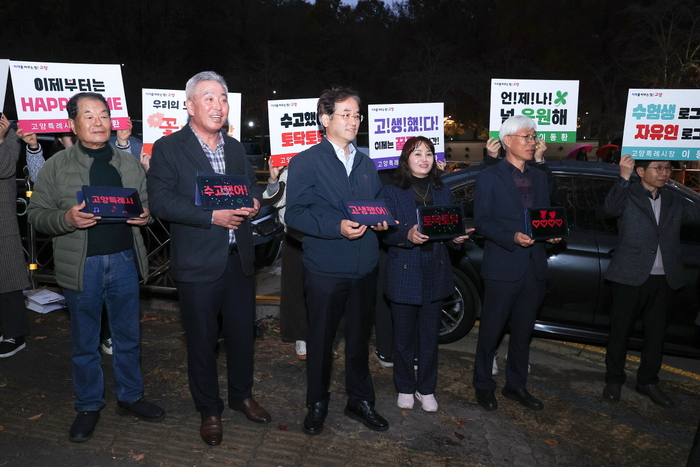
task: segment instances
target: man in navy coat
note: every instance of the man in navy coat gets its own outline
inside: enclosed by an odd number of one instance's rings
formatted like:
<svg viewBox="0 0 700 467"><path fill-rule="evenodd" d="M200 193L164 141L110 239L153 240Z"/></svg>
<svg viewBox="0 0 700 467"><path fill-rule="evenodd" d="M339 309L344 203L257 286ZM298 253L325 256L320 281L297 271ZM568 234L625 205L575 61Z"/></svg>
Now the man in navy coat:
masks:
<svg viewBox="0 0 700 467"><path fill-rule="evenodd" d="M221 313L225 340L228 378L228 406L234 410L241 412L250 420L259 423L268 423L272 417L252 398L255 304L254 249L250 219L258 213L262 192L241 143L220 131L228 116L228 90L224 78L213 72L201 72L191 78L186 85L186 106L189 116L189 123L179 131L156 141L148 175L148 190L152 210L157 217L170 221L171 243L170 253L172 273L178 290L181 316L187 339L189 384L195 406L202 418L200 433L204 443L217 446L222 440L221 415L225 405L219 395L219 383L217 371L218 315ZM199 172L242 175L247 178L255 206L208 211L195 204L196 179Z"/></svg>
<svg viewBox="0 0 700 467"><path fill-rule="evenodd" d="M474 197L476 233L485 237L483 264L481 272L484 284L484 300L480 323L473 380L477 401L486 411L497 410L497 401L494 395L496 384L491 373L491 367L500 337L510 317L510 333L505 386L501 392L504 396L534 410L542 410L542 402L529 394L526 388L529 356L529 343L537 312L543 300L547 275L547 259L544 245L525 234L525 209L533 207L550 207L548 182L546 172L528 167L527 162L533 159L537 146L536 123L528 117L520 115L509 118L502 124L499 136L506 153L502 161L481 171L477 178ZM556 243L561 239L550 239L549 243Z"/></svg>

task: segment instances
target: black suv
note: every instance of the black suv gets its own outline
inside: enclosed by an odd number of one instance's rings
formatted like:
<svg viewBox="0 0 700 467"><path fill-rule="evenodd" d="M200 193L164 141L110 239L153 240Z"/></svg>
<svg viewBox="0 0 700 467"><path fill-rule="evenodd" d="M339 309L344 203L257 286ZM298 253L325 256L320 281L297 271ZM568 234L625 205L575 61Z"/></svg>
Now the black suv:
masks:
<svg viewBox="0 0 700 467"><path fill-rule="evenodd" d="M552 199L552 204L565 207L570 230L567 238L557 245L548 245L548 262L550 277L547 281L547 292L535 325L535 335L605 345L608 336L611 298L610 284L602 278L618 243L617 220L602 216L602 203L619 173L618 165L580 161L555 161L548 164L556 180L556 193ZM696 323L700 309L700 225L685 225L681 232L686 284L675 296L669 310L669 324L665 347L666 353L700 357L700 327ZM484 239L474 234L461 250L453 253L453 267L456 286L455 294L446 303L440 333L440 343L454 342L467 334L480 314L483 289L480 275ZM481 167L472 167L445 175L442 180L451 188L454 202L464 204L467 221L473 221L473 200L475 179ZM668 186L692 202L700 204L700 195L684 186L671 181ZM638 322L630 343L630 348L639 348L641 343L641 322Z"/></svg>

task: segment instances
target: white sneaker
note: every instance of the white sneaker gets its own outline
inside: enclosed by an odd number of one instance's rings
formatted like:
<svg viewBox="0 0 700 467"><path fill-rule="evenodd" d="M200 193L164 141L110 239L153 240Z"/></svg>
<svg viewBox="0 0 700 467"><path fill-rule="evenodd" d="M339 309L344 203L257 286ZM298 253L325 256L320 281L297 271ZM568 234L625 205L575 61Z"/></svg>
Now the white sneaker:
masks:
<svg viewBox="0 0 700 467"><path fill-rule="evenodd" d="M109 355L113 355L112 341L111 336L110 338L104 339L101 341L100 348L103 353Z"/></svg>
<svg viewBox="0 0 700 467"><path fill-rule="evenodd" d="M494 375L494 376L499 374L499 369L497 361L497 351L494 355L494 357L492 365L492 375Z"/></svg>
<svg viewBox="0 0 700 467"><path fill-rule="evenodd" d="M297 340L295 345L295 349L296 355L299 360L306 360L306 353L307 355L306 346L306 342L303 340Z"/></svg>
<svg viewBox="0 0 700 467"><path fill-rule="evenodd" d="M422 409L427 412L436 412L438 409L438 404L433 394L423 395L416 391L415 396L422 404Z"/></svg>
<svg viewBox="0 0 700 467"><path fill-rule="evenodd" d="M399 393L397 401L397 405L399 408L406 409L413 409L414 402L414 398L412 394L400 393Z"/></svg>

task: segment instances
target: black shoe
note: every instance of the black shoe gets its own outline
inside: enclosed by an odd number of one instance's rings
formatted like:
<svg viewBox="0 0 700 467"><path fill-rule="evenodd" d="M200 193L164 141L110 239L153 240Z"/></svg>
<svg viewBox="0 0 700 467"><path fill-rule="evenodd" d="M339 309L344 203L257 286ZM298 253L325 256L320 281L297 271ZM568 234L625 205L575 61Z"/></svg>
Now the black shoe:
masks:
<svg viewBox="0 0 700 467"><path fill-rule="evenodd" d="M607 383L603 391L603 397L604 399L612 402L616 402L620 400L622 384L618 383Z"/></svg>
<svg viewBox="0 0 700 467"><path fill-rule="evenodd" d="M359 421L368 428L375 431L384 431L389 428L389 424L382 416L378 414L373 405L366 401L359 401L353 406L349 401L344 410L345 415L355 420Z"/></svg>
<svg viewBox="0 0 700 467"><path fill-rule="evenodd" d="M475 389L475 391L477 402L484 410L488 411L492 411L497 410L498 405L493 390L485 390Z"/></svg>
<svg viewBox="0 0 700 467"><path fill-rule="evenodd" d="M96 411L83 411L78 413L70 429L69 436L69 440L72 442L84 442L89 440L92 436L97 423L100 418L100 410Z"/></svg>
<svg viewBox="0 0 700 467"><path fill-rule="evenodd" d="M118 401L116 409L116 413L123 416L130 415L134 416L144 421L151 422L159 422L165 418L165 411L160 407L141 398L138 400L130 404L125 403L121 401Z"/></svg>
<svg viewBox="0 0 700 467"><path fill-rule="evenodd" d="M672 399L671 399L664 393L663 393L658 384L648 384L642 385L638 383L634 389L639 393L648 396L653 402L662 407L666 408L670 408L675 405Z"/></svg>
<svg viewBox="0 0 700 467"><path fill-rule="evenodd" d="M390 368L394 366L393 359L389 357L386 357L381 354L377 351L374 352L375 357L381 366L388 368Z"/></svg>
<svg viewBox="0 0 700 467"><path fill-rule="evenodd" d="M504 388L502 390L502 395L512 400L516 401L520 403L527 408L534 410L542 410L544 407L542 401L529 394L526 389L518 390L512 390Z"/></svg>
<svg viewBox="0 0 700 467"><path fill-rule="evenodd" d="M322 432L325 419L328 413L328 408L330 396L323 400L308 406L308 412L303 424L302 428L304 432L310 435L316 435Z"/></svg>

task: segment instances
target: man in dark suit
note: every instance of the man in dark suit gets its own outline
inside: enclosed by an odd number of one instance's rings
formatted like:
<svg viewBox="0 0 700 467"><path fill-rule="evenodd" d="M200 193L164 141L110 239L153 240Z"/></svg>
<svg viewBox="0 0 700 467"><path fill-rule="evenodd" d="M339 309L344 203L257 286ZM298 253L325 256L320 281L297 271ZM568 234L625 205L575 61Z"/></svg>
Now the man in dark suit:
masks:
<svg viewBox="0 0 700 467"><path fill-rule="evenodd" d="M675 404L659 387L658 373L662 365L663 345L667 324L667 310L674 291L684 285L680 232L681 224L685 222L700 222L700 207L665 187L672 171L670 161L634 160L627 154L619 162L620 176L605 199L604 211L607 215L619 217L618 224L620 242L604 277L612 283L613 300L611 305L610 332L606 355L606 385L603 392L604 399L618 402L626 377L624 369L628 339L640 313L644 330L644 340L635 390L662 407L671 407ZM632 180L633 171L639 180Z"/></svg>
<svg viewBox="0 0 700 467"><path fill-rule="evenodd" d="M225 406L219 394L216 354L218 333L218 314L222 315L227 361L228 385L228 404L234 410L242 412L252 421L265 424L271 420L270 416L252 397L254 320L255 316L254 248L250 221L259 210L262 189L256 182L255 173L245 156L245 150L240 142L224 134L221 130L228 117L228 91L224 78L213 72L201 72L190 79L186 86L186 105L190 122L179 131L160 139L155 143L148 176L148 190L153 212L159 218L170 221L171 245L170 251L171 269L179 294L181 315L187 338L189 383L195 405L202 418L200 434L204 442L211 445L219 445L222 439L221 414ZM255 207L207 211L195 204L196 177L198 172L244 175L248 180Z"/></svg>
<svg viewBox="0 0 700 467"><path fill-rule="evenodd" d="M478 403L487 411L498 409L494 393L496 385L491 373L493 358L501 335L510 316L510 333L505 385L501 394L533 410L542 410L543 403L528 393L526 386L529 356L529 342L536 315L544 296L547 273L547 260L544 244L534 240L523 232L525 224L525 209L550 206L548 182L546 172L529 168L527 162L533 159L537 148L536 124L531 118L522 115L509 118L502 124L499 136L506 153L502 161L481 171L477 178L474 197L476 233L485 237L483 265L481 272L484 283L484 299L475 359L473 382ZM561 239L550 239L549 243L556 243Z"/></svg>

